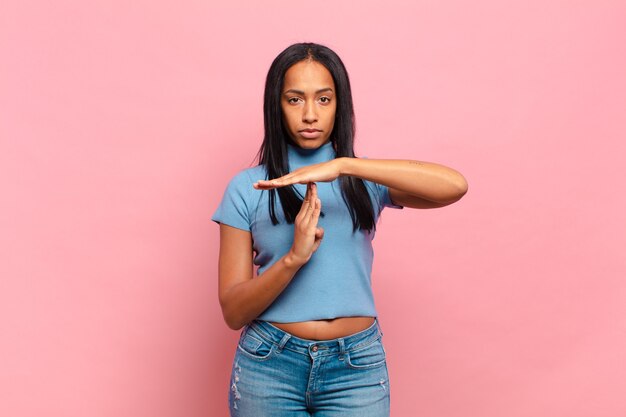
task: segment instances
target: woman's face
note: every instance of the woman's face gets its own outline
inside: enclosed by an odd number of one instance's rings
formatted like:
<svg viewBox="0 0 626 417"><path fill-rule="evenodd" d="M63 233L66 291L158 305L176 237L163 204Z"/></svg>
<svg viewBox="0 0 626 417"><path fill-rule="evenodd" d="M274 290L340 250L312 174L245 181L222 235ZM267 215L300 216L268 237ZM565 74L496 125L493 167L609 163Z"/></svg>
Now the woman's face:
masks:
<svg viewBox="0 0 626 417"><path fill-rule="evenodd" d="M301 148L314 149L328 142L334 126L336 107L335 85L331 73L321 64L312 60L305 60L297 63L290 67L285 74L283 90L281 96L281 105L284 121L291 139Z"/></svg>

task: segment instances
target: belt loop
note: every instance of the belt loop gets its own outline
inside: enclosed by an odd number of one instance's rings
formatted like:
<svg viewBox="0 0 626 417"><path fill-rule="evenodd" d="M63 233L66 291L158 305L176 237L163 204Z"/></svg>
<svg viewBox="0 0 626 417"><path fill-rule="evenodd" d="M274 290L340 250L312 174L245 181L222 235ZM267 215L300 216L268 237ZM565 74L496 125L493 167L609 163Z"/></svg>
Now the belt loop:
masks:
<svg viewBox="0 0 626 417"><path fill-rule="evenodd" d="M278 345L277 352L278 353L280 353L289 339L291 338L291 335L288 333L286 333L282 338Z"/></svg>
<svg viewBox="0 0 626 417"><path fill-rule="evenodd" d="M344 340L343 338L339 338L338 341L340 349L340 353L338 359L342 361L344 359L345 347Z"/></svg>

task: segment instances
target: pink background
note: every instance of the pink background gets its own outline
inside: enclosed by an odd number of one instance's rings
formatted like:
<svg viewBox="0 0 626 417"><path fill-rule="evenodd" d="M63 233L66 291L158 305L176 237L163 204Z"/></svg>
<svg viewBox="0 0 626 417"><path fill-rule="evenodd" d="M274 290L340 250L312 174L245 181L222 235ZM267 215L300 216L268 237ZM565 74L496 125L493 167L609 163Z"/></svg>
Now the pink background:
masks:
<svg viewBox="0 0 626 417"><path fill-rule="evenodd" d="M225 416L231 361L238 335L224 325L217 299L218 226L209 220L231 175L252 163L262 137L262 94L265 75L274 56L294 41L317 41L337 50L351 74L357 117L357 154L376 158L404 158L439 162L461 170L471 189L461 202L441 210L386 210L379 225L373 281L389 359L393 416L450 417L616 417L626 415L626 199L624 195L626 120L626 3L619 1L360 1L356 2L230 1L11 1L0 5L0 416L161 417Z"/></svg>

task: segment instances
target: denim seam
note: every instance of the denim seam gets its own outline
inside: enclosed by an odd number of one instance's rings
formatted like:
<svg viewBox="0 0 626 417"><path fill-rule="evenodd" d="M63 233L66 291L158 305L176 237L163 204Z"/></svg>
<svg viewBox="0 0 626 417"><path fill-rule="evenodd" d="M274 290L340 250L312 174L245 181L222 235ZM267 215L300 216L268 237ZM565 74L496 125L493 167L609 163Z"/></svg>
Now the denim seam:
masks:
<svg viewBox="0 0 626 417"><path fill-rule="evenodd" d="M265 361L271 358L275 353L275 347L273 344L268 354L264 356L261 356L253 354L247 351L239 344L238 343L237 347L242 354L249 357L254 360L261 361Z"/></svg>
<svg viewBox="0 0 626 417"><path fill-rule="evenodd" d="M369 339L351 347L346 350L348 352L353 352L364 349L368 347L372 344L375 343L381 339L380 335L373 340L369 340Z"/></svg>

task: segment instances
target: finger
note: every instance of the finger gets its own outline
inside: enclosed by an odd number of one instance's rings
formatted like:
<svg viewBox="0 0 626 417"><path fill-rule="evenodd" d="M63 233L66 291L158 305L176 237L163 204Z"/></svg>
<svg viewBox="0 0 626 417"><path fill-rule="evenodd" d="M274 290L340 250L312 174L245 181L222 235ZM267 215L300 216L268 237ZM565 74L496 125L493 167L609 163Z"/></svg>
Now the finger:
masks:
<svg viewBox="0 0 626 417"><path fill-rule="evenodd" d="M290 173L280 177L273 180L271 181L276 185L284 186L293 184L298 182L299 180L299 175L295 173Z"/></svg>
<svg viewBox="0 0 626 417"><path fill-rule="evenodd" d="M314 186L312 184L310 185L311 189L308 199L303 205L306 205L306 208L303 213L302 222L305 227L309 227L315 208L316 200L313 196L313 191Z"/></svg>
<svg viewBox="0 0 626 417"><path fill-rule="evenodd" d="M272 189L277 187L273 184L272 184L271 180L259 180L253 184L254 189L267 190Z"/></svg>
<svg viewBox="0 0 626 417"><path fill-rule="evenodd" d="M293 183L291 180L294 174L288 174L274 179L268 180L259 180L253 184L253 187L259 189L270 189L289 185Z"/></svg>
<svg viewBox="0 0 626 417"><path fill-rule="evenodd" d="M258 182L254 184L253 183L254 188L264 190L269 190L281 187L283 186L282 184L274 182L274 180L269 181L263 180L263 182Z"/></svg>
<svg viewBox="0 0 626 417"><path fill-rule="evenodd" d="M315 227L317 226L321 211L321 202L319 198L315 198L314 203L314 208L308 212L307 211L308 217L309 227Z"/></svg>
<svg viewBox="0 0 626 417"><path fill-rule="evenodd" d="M312 182L314 183L310 183L311 185L311 193L310 200L309 204L311 205L311 209L314 210L315 210L316 206L316 201L318 200L317 187L316 183Z"/></svg>
<svg viewBox="0 0 626 417"><path fill-rule="evenodd" d="M309 202L311 193L310 190L310 184L307 184L307 189L300 210L296 216L296 220L301 220L306 214L308 210Z"/></svg>
<svg viewBox="0 0 626 417"><path fill-rule="evenodd" d="M319 247L322 241L324 233L324 230L321 228L317 228L315 234L315 240L313 246L313 252L315 252Z"/></svg>
<svg viewBox="0 0 626 417"><path fill-rule="evenodd" d="M286 175L271 181L274 186L285 186L295 184L307 184L312 181L310 180L311 176L305 172L299 172L299 169Z"/></svg>
<svg viewBox="0 0 626 417"><path fill-rule="evenodd" d="M313 186L310 186L310 189L308 198L306 202L305 203L307 206L306 215L308 220L310 220L310 217L313 212L315 208L315 204L316 198L314 195L313 190Z"/></svg>

